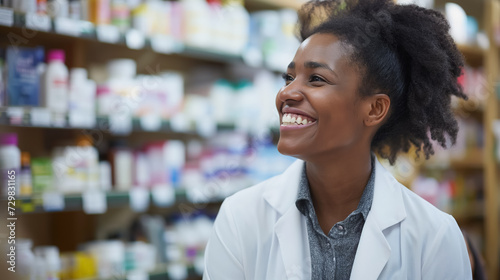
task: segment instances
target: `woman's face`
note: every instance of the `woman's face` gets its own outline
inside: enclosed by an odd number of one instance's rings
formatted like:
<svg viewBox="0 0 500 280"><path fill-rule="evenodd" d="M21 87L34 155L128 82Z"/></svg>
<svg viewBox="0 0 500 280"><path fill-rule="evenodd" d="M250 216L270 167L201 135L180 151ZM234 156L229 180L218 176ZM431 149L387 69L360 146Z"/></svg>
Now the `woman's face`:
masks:
<svg viewBox="0 0 500 280"><path fill-rule="evenodd" d="M361 79L359 68L349 60L350 50L339 41L337 37L331 34L314 34L301 44L293 60L288 67L285 77L286 84L279 91L276 98L276 104L280 117L280 137L277 150L284 154L307 160L333 152L352 148L361 147L365 127L363 123L363 99L359 96L358 89Z"/></svg>

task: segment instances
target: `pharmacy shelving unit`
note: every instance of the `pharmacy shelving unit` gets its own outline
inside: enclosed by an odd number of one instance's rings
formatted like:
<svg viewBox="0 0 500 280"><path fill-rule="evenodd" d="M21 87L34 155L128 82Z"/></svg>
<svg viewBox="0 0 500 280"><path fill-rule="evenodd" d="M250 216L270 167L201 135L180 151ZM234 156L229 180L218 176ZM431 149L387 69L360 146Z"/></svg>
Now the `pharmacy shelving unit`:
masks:
<svg viewBox="0 0 500 280"><path fill-rule="evenodd" d="M499 118L499 96L496 92L500 79L500 52L498 38L495 39L500 29L500 2L496 0L486 0L479 3L474 1L460 0L455 2L463 7L467 13L472 15L480 20L480 24L486 32L490 43L489 48L483 49L476 46L458 45L459 50L463 53L467 64L475 68L483 68L486 79L486 99L483 106L477 107L469 101L460 102L456 112L457 116L464 116L478 120L483 125L484 131L483 137L484 141L483 146L467 150L464 156L460 159L451 160L446 166L436 166L431 163L420 163L419 168L422 173L431 170L436 173L451 171L461 174L468 174L477 172L482 173L483 181L484 202L475 202L471 205L466 205L461 211L454 213L454 209L450 210L462 228L472 224L479 225L482 233L482 252L485 260L488 279L496 279L500 276L499 243L499 214L500 188L498 175L500 171L498 162L495 156L495 137L493 133L493 122ZM436 0L435 5L441 7L448 1ZM408 181L404 185L410 186L412 182Z"/></svg>
<svg viewBox="0 0 500 280"><path fill-rule="evenodd" d="M486 99L482 102L484 106L477 106L476 101L460 101L455 112L457 116L474 119L482 124L484 133L482 147L470 148L462 158L450 160L445 166L433 164L432 159L429 163L420 161L416 164L418 173L444 174L451 171L461 175L476 174L482 174L483 184L484 201L477 200L464 205L459 209L450 209L451 213L456 219L460 226L465 229L469 227L480 228L482 244L481 250L484 257L488 279L497 279L500 275L499 269L500 265L499 254L499 203L500 199L499 178L500 171L498 162L495 156L495 138L493 132L493 122L499 118L498 96L496 92L500 78L500 62L498 42L497 36L500 25L500 2L496 0L486 0L479 3L473 1L461 0L455 2L464 8L466 12L480 20L480 25L486 31L490 44L488 48L484 49L476 46L460 45L457 46L464 56L467 64L474 68L483 68L486 79L485 85ZM402 181L403 185L410 186L416 174ZM442 8L446 1L436 0L435 5Z"/></svg>
<svg viewBox="0 0 500 280"><path fill-rule="evenodd" d="M230 64L241 64L245 62L241 57L176 45L167 44L160 38L156 41L126 34L114 35L105 30L97 30L84 25L67 24L68 28L64 29L58 28L61 24L52 21L46 26L35 31L26 27L26 19L21 15L12 15L12 21L0 19L1 23L13 26L0 26L0 44L11 44L14 37L8 35L17 35L18 44L41 45L47 48L63 48L68 53L68 67L87 67L90 62L106 61L115 58L135 58L138 63L138 69L144 69L148 65L160 65L168 70L187 71L196 65L205 64L217 68L223 68ZM482 6L483 24L491 43L490 49L484 50L477 47L461 45L459 47L470 65L484 67L488 79L487 83L489 95L485 108L475 113L481 118L485 128L484 149L471 151L462 160L451 162L449 168L456 170L481 170L484 176L485 206L468 217L458 217L459 222L467 223L471 218L482 223L485 232L484 251L489 279L498 279L499 274L499 199L499 166L494 156L495 142L491 123L499 117L495 86L499 82L500 62L500 49L494 45L494 26L500 26L500 2L496 0L484 0ZM82 198L78 195L65 195L64 200L68 210L24 216L30 226L26 232L35 231L39 240L59 240L61 249L72 248L79 242L92 238L97 223L95 215L85 215L81 210ZM53 128L49 126L34 125L30 123L28 111L20 123L10 123L5 110L0 117L0 129L22 133L21 145L35 151L47 151L51 140L62 137L73 137L81 128ZM164 122L158 132L146 132L135 120L132 134L128 138L135 139L163 139L167 138L184 139L198 137L193 129L181 132L172 130L168 122ZM285 8L298 9L303 1L265 0L247 0L245 4L250 10ZM111 209L127 206L129 202L129 194L113 192L105 196ZM37 197L21 198L22 204L26 205L26 211L44 212ZM150 275L150 279L166 279L167 272L160 269ZM65 233L48 230L47 225L54 228L67 228ZM181 193L177 198L178 203L186 202L185 197ZM221 126L220 129L231 129L231 126ZM472 1L461 0L459 4ZM174 210L178 205L169 210ZM434 168L430 166L423 168Z"/></svg>
<svg viewBox="0 0 500 280"><path fill-rule="evenodd" d="M138 62L138 68L141 73L152 74L148 67L154 71L172 70L182 72L186 72L197 66L208 66L220 70L232 65L244 65L244 59L240 56L190 47L177 43L167 42L164 37L146 38L137 34L124 33L116 34L115 30L98 29L81 22L48 20L28 20L25 15L0 11L0 45L36 46L40 45L47 49L55 48L64 49L67 55L66 63L69 68L80 67L88 68L90 63L98 63L116 58L132 58ZM18 236L32 238L35 244L54 244L62 251L75 251L77 245L95 239L102 226L114 223L118 220L123 221L123 217L132 218L141 214L131 210L131 195L127 192L112 191L105 194L107 205L107 212L102 215L87 215L83 210L84 199L82 194L67 194L62 197L64 204L63 208L47 210L43 205L42 196L19 197L16 202L23 226L18 229ZM109 139L114 137L113 132L100 126L92 127L54 127L49 123L44 123L32 118L31 109L24 108L19 116L19 109L14 114L11 108L0 108L0 130L19 133L19 148L32 154L46 155L59 139L73 139L84 131L90 132L97 131ZM133 119L131 134L124 136L132 143L170 139L188 140L202 137L192 124L180 129L168 121L162 121L161 126L154 130L144 127L139 119ZM152 193L149 194L150 208L145 212L163 215L201 209L216 213L222 199L217 199L201 203L194 203L187 199L186 193L176 192L175 201L168 205L156 205ZM288 5L292 2L283 1L277 4L256 1L251 10L282 8L283 3ZM168 271L163 263L159 268L149 274L149 279L168 279ZM217 125L217 131L235 130L232 124ZM201 278L190 268L189 279ZM97 123L108 123L107 118L98 118ZM265 67L255 66L248 66L255 71ZM32 26L30 22L39 23ZM277 69L267 69L273 71Z"/></svg>
<svg viewBox="0 0 500 280"><path fill-rule="evenodd" d="M487 81L489 96L486 104L484 125L485 127L485 145L484 158L485 170L484 174L485 188L485 222L486 244L486 260L488 267L488 273L489 279L496 279L500 276L499 239L500 233L499 228L499 203L500 199L499 168L498 162L495 158L495 149L499 149L500 147L495 147L495 138L493 134L493 122L500 118L499 109L499 97L496 92L500 83L500 38L498 38L500 31L500 1L488 0L485 4L485 28L491 43L490 48L486 51L484 62L487 73Z"/></svg>

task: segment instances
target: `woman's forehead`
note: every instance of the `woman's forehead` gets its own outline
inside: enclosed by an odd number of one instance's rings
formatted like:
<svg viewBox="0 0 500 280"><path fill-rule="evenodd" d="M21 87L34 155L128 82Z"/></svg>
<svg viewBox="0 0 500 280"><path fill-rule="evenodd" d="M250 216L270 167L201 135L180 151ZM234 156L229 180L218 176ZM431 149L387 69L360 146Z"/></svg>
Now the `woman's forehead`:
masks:
<svg viewBox="0 0 500 280"><path fill-rule="evenodd" d="M293 62L298 63L313 61L323 63L330 65L337 65L337 68L341 62L345 62L349 55L350 54L349 49L338 37L332 34L324 33L317 33L312 35L302 42L298 49Z"/></svg>

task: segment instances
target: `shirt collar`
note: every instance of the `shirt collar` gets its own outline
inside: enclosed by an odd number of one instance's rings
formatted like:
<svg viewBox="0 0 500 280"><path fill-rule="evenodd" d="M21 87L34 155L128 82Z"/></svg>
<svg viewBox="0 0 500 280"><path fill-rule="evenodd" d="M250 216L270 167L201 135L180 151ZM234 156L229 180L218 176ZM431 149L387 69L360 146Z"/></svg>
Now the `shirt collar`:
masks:
<svg viewBox="0 0 500 280"><path fill-rule="evenodd" d="M352 212L351 215L355 215L361 213L365 221L372 206L373 199L375 178L375 170L376 166L375 161L375 156L373 153L371 156L371 162L372 168L370 176L366 186L364 190L359 203L357 209ZM303 215L308 216L310 209L314 212L314 208L309 208L313 206L312 199L310 192L310 189L306 171L306 164L304 164L302 170L301 176L300 177L299 188L296 201L296 207Z"/></svg>

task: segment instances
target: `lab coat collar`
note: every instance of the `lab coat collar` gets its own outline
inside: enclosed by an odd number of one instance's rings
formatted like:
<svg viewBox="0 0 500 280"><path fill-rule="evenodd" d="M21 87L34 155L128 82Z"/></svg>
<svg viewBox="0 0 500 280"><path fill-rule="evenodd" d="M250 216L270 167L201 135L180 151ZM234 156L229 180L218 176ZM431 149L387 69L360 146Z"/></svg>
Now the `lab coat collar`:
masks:
<svg viewBox="0 0 500 280"><path fill-rule="evenodd" d="M405 208L403 202L401 188L399 184L391 174L376 159L375 181L373 202L362 232L352 270L351 279L376 279L383 269L389 258L391 249L382 231L402 221L406 216ZM299 185L300 177L304 162L298 159L282 174L274 179L274 184L263 193L264 198L281 216L277 221L274 229L279 241L288 279L310 279L311 275L310 253L305 219L295 206Z"/></svg>

